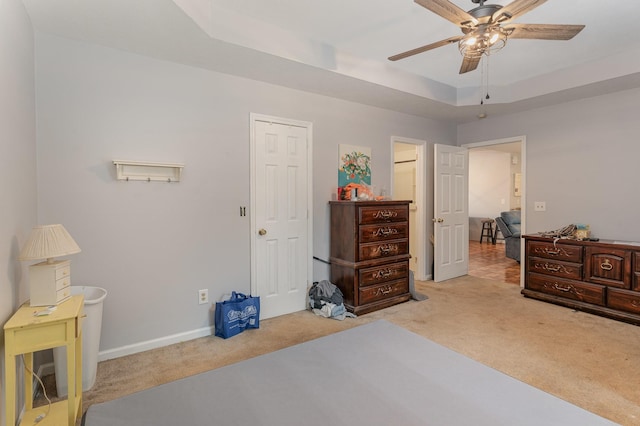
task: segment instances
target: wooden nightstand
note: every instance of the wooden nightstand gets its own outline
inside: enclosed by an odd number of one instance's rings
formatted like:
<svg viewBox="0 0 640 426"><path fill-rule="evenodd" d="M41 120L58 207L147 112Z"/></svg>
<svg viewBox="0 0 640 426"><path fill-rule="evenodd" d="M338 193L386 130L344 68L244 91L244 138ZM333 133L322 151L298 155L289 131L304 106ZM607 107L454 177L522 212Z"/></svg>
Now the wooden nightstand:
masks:
<svg viewBox="0 0 640 426"><path fill-rule="evenodd" d="M44 308L32 307L27 303L23 304L4 326L5 337L6 403L6 426L15 425L16 371L16 357L23 354L25 366L24 376L25 404L25 413L20 424L27 425L34 425L36 417L47 412L47 405L33 409L33 381L27 367L33 370L33 352L66 345L67 359L68 400L54 403L45 418L36 424L56 426L66 424L74 426L82 406L82 330L84 295L72 296L72 297L59 305L51 314L43 316L35 316L34 313Z"/></svg>

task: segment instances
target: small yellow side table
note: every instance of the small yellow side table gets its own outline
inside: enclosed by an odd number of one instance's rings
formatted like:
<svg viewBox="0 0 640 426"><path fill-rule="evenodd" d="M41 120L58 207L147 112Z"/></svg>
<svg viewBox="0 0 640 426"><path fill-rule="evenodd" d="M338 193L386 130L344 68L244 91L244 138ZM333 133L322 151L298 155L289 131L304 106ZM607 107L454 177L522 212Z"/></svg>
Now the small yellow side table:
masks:
<svg viewBox="0 0 640 426"><path fill-rule="evenodd" d="M42 316L33 315L44 307L32 307L27 303L23 304L4 326L5 337L6 403L6 426L15 425L16 393L16 357L23 354L25 369L24 375L25 403L25 413L20 424L33 425L37 417L46 413L48 409L47 405L33 409L33 379L27 369L33 370L33 352L66 345L67 359L67 370L68 396L67 400L54 403L46 417L36 424L40 426L50 425L55 426L63 425L74 426L82 406L82 328L84 299L83 295L77 295L58 305L55 311L48 315Z"/></svg>

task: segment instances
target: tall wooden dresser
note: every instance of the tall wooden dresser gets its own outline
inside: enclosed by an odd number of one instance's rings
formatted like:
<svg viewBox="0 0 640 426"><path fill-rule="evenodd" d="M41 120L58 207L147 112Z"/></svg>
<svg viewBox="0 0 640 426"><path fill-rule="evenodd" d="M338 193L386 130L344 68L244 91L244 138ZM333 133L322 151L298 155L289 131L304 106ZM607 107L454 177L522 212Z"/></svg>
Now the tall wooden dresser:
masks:
<svg viewBox="0 0 640 426"><path fill-rule="evenodd" d="M343 292L345 308L356 314L363 314L404 302L411 298L409 290L409 201L331 201L330 205L331 223L330 259L331 265L331 281Z"/></svg>
<svg viewBox="0 0 640 426"><path fill-rule="evenodd" d="M625 242L605 241L596 242L546 238L538 236L524 236L525 244L525 288L521 291L525 296L557 304L627 322L640 325L640 246Z"/></svg>

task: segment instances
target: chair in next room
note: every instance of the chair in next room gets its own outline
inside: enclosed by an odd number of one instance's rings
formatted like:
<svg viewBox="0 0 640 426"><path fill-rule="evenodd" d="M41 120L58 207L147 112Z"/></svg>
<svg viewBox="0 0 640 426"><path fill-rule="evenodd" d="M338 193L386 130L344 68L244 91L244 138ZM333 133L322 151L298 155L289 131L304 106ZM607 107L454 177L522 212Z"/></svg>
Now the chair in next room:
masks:
<svg viewBox="0 0 640 426"><path fill-rule="evenodd" d="M496 224L504 238L505 244L505 253L506 257L516 260L519 264L520 260L521 244L521 210L510 210L512 211L501 212L500 216L495 219Z"/></svg>

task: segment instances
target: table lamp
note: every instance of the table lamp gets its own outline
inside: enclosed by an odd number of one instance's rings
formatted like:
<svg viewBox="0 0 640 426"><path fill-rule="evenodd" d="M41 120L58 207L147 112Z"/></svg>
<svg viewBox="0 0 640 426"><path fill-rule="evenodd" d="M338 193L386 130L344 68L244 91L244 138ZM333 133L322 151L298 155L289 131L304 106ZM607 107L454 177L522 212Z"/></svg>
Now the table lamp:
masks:
<svg viewBox="0 0 640 426"><path fill-rule="evenodd" d="M47 259L46 261L29 266L30 306L44 306L57 305L69 298L71 294L70 281L70 260L55 261L53 258L77 253L82 251L64 227L60 224L44 225L34 227L20 253L18 259L22 261Z"/></svg>

